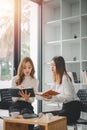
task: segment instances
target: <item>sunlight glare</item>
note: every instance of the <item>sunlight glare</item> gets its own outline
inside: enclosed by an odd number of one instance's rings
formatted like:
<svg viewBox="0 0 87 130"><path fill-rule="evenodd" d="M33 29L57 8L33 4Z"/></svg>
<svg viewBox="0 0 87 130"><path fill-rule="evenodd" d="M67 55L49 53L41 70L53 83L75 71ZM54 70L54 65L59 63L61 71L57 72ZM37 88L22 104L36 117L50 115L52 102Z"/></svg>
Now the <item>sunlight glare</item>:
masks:
<svg viewBox="0 0 87 130"><path fill-rule="evenodd" d="M6 16L7 15L13 11L13 5L11 1L9 0L10 1L2 0L4 1L0 1L0 17Z"/></svg>

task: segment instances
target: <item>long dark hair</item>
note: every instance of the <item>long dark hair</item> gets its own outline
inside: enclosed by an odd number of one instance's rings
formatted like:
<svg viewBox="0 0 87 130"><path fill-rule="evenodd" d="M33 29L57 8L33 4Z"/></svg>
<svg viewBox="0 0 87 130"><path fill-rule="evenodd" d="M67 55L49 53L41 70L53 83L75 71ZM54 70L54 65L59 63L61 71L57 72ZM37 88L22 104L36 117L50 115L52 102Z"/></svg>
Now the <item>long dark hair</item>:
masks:
<svg viewBox="0 0 87 130"><path fill-rule="evenodd" d="M24 57L21 61L18 67L17 74L17 76L16 85L20 85L24 79L25 77L23 71L24 65L28 62L31 64L32 68L32 70L30 74L31 77L34 78L35 69L34 66L32 59L29 57Z"/></svg>
<svg viewBox="0 0 87 130"><path fill-rule="evenodd" d="M60 76L60 84L62 83L62 79L64 73L67 77L68 79L69 77L70 81L72 81L66 70L65 61L63 57L61 56L56 56L51 59L54 61L56 68L56 74L59 74Z"/></svg>

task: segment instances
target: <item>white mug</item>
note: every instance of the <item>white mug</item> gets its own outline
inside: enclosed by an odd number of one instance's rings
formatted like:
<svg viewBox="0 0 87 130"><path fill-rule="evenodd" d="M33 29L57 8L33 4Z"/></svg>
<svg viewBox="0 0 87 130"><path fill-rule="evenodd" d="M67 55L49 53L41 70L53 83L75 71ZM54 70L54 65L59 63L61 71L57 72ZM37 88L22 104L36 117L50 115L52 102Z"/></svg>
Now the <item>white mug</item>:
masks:
<svg viewBox="0 0 87 130"><path fill-rule="evenodd" d="M46 119L49 120L51 119L53 115L51 114L53 113L46 113Z"/></svg>

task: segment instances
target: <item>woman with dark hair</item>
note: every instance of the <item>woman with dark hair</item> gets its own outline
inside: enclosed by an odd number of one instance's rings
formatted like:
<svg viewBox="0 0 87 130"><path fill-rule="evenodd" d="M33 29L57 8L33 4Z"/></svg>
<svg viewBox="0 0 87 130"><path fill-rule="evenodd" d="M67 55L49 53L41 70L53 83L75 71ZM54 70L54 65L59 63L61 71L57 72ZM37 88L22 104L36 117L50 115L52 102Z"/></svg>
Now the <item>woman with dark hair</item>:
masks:
<svg viewBox="0 0 87 130"><path fill-rule="evenodd" d="M54 84L53 89L57 89L55 90L58 91L59 94L55 96L49 95L44 96L44 98L42 100L50 101L59 103L63 103L62 108L60 111L51 111L51 113L53 113L55 115L66 116L67 118L68 123L74 122L79 118L80 114L80 105L79 100L75 92L74 86L73 85L72 80L68 74L66 70L65 61L63 57L62 56L56 57L58 56L54 57L53 57L51 61L51 69L53 76Z"/></svg>

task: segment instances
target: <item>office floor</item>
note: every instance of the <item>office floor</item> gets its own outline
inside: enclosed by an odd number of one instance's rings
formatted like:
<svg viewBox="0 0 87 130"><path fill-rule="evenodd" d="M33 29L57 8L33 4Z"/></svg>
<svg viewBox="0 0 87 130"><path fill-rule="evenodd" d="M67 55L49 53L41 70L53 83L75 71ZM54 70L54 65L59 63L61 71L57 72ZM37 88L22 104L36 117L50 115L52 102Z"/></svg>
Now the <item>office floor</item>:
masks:
<svg viewBox="0 0 87 130"><path fill-rule="evenodd" d="M78 125L77 129L80 130L87 130L87 125ZM68 130L74 130L74 127L72 126L68 126Z"/></svg>

